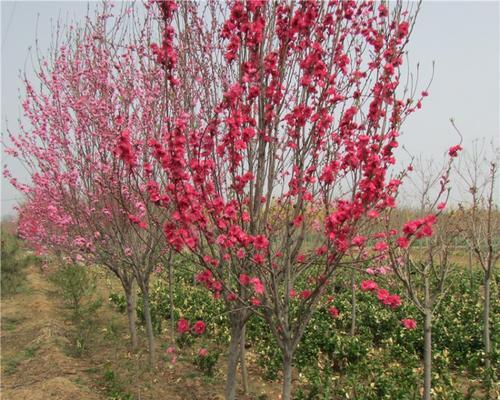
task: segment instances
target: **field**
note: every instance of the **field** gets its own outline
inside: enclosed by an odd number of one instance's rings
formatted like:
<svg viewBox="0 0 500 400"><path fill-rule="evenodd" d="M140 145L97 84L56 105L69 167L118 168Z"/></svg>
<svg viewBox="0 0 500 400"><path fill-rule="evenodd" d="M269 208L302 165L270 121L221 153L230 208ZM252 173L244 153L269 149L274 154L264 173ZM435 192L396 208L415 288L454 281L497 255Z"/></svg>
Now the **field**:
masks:
<svg viewBox="0 0 500 400"><path fill-rule="evenodd" d="M87 344L88 348L83 355L77 357L73 344L73 326L66 320L54 287L48 277L54 270L43 271L38 267L32 266L27 269L27 281L20 292L2 300L1 340L2 344L2 375L1 398L16 400L44 400L49 398L59 400L90 399L124 399L222 399L224 384L218 379L219 371L214 378L208 378L191 363L193 350L186 349L175 365L171 363L163 356L156 371L152 372L148 368L146 347L141 339L143 350L133 354L129 351L125 317L117 312L107 300L96 316L93 327L94 333ZM273 391L279 392L279 386L260 380L251 383L254 392L272 396ZM164 353L166 348L166 337L161 335L158 339ZM106 287L100 287L97 294L104 298L108 292Z"/></svg>
<svg viewBox="0 0 500 400"><path fill-rule="evenodd" d="M153 279L151 299L157 343L161 359L153 372L148 366L143 325L140 330L140 351L129 351L126 317L123 313L123 301L115 281L96 268L89 270L87 279L97 278L98 285L83 302L98 301L99 307L87 322L90 329L78 338L75 326L61 300L61 294L54 282L57 265L43 268L32 265L26 268L26 280L18 292L4 298L2 302L2 398L7 399L91 399L222 399L224 391L225 359L229 332L220 302L213 300L206 290L194 284L189 273L179 273L175 293L176 315L204 315L208 330L202 338L195 335L178 336L175 363L167 350L170 345L166 282L160 272ZM422 335L420 329L407 331L401 327L400 318L415 317L419 326L422 322L412 307L405 305L396 312L382 308L369 294L359 291L357 298L358 316L356 334L351 337L350 294L348 289L338 284L333 302L340 314L333 318L328 312L329 303L322 305L314 315L297 353L294 378L297 388L294 399L418 399L420 390ZM479 274L475 269L471 288L470 274L460 271L454 276L454 288L434 329L434 391L436 399L486 399L482 384L481 355L481 309L478 296ZM241 380L238 399L280 399L280 352L264 325L256 319L251 319L247 326L246 356L249 379L248 395L241 394ZM493 339L499 338L499 304L496 300L493 309ZM209 357L214 357L213 365L200 363L199 348L207 348ZM490 398L498 398L498 387L493 385ZM141 322L141 302L137 310ZM498 355L496 351L494 361L497 366Z"/></svg>

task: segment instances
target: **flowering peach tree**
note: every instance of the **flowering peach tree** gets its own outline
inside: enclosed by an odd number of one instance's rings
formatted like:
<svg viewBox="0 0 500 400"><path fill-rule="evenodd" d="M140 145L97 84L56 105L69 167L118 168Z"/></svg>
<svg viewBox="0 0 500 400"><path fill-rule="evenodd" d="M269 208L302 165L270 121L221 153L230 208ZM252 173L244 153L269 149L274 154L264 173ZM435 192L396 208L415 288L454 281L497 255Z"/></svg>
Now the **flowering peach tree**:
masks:
<svg viewBox="0 0 500 400"><path fill-rule="evenodd" d="M168 244L179 252L187 251L195 255L202 270L197 277L228 309L231 331L226 398L235 399L235 374L241 339L246 320L253 313L265 318L283 353L283 399L291 399L293 355L319 300L334 279L336 269L375 257L388 249L387 238L383 234L362 236L365 227L373 225L383 211L395 207L395 197L401 180L390 176L402 124L408 115L421 106L422 94L411 93L401 87L400 76L405 50L417 10L401 5L370 2L271 2L257 1L230 1L222 22L215 2L203 9L206 27L197 24L201 7L190 3L158 2L164 32L161 44L154 45L170 91L182 91L185 84L198 85L219 99L215 107L200 118L190 116L207 107L202 98L197 100L181 113L168 117L162 142L151 142L158 163L169 177L169 184L161 186L162 193L167 193L175 211L163 228ZM173 19L176 12L186 24L195 25L198 33L188 53L177 52ZM195 70L205 71L204 66L223 65L224 77L216 80L209 74L185 83L182 72L177 73L177 55ZM308 285L298 293L295 285L305 277ZM387 293L383 300L395 305L397 298Z"/></svg>
<svg viewBox="0 0 500 400"><path fill-rule="evenodd" d="M19 135L11 132L9 153L23 162L31 176L31 184L25 185L12 178L11 182L27 196L27 202L20 212L20 231L26 239L44 248L56 250L76 261L103 265L118 277L126 295L132 341L136 347L134 290L132 285L136 281L142 293L149 344L151 365L155 359L154 340L149 307L149 282L152 271L167 258L162 229L168 217L168 208L159 209L155 204L167 204L168 198L159 194L158 186L165 178L163 171L147 162L151 157L147 141L159 137L162 127L161 116L168 106L162 99L162 70L157 67L154 53L146 43L155 25L151 17L138 16L130 9L113 16L108 5L104 5L93 20L89 19L82 27L69 28L49 59L40 59L37 71L41 89L25 79L26 96L22 107L29 124L21 127ZM135 31L129 26L142 28Z"/></svg>

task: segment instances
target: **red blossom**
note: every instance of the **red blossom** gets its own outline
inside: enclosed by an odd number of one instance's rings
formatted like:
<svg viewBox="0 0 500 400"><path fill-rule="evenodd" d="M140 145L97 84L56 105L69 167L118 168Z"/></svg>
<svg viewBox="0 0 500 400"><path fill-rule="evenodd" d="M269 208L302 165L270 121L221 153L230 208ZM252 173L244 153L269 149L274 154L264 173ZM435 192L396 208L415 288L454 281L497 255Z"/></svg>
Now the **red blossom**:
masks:
<svg viewBox="0 0 500 400"><path fill-rule="evenodd" d="M399 237L396 241L397 246L403 249L404 249L408 248L410 243L407 237Z"/></svg>
<svg viewBox="0 0 500 400"><path fill-rule="evenodd" d="M259 235L255 237L253 241L253 244L256 249L265 249L269 246L269 242L267 238L263 235Z"/></svg>
<svg viewBox="0 0 500 400"><path fill-rule="evenodd" d="M448 153L450 157L457 157L459 151L463 150L462 146L460 145L456 145L449 148Z"/></svg>
<svg viewBox="0 0 500 400"><path fill-rule="evenodd" d="M205 332L206 328L206 326L204 322L200 320L193 325L193 330L197 335L201 335Z"/></svg>

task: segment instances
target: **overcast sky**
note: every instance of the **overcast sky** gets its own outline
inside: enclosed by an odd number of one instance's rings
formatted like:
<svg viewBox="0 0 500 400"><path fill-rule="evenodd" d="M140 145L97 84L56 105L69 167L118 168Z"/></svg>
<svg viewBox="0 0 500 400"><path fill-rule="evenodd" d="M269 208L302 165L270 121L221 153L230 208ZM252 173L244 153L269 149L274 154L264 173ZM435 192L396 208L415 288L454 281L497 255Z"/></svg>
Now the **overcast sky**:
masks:
<svg viewBox="0 0 500 400"><path fill-rule="evenodd" d="M465 146L470 146L473 140L485 138L499 143L500 84L499 73L500 46L499 35L499 1L486 2L424 1L416 26L408 48L410 65L414 70L419 62L422 84L431 78L433 61L435 61L434 79L423 108L408 119L404 127L401 141L412 154L439 160L448 147L459 141L449 121L452 116L464 136ZM86 13L88 3L79 1L49 2L44 1L28 2L15 2L1 1L1 117L2 137L5 132L7 119L10 130L16 131L20 111L18 71L31 68L27 50L35 44L36 37L42 50L49 46L53 23L60 16L80 21ZM2 177L1 216L12 213L12 208L21 197ZM22 181L26 181L26 174L18 164L7 158L2 151L2 165L7 163L14 174Z"/></svg>

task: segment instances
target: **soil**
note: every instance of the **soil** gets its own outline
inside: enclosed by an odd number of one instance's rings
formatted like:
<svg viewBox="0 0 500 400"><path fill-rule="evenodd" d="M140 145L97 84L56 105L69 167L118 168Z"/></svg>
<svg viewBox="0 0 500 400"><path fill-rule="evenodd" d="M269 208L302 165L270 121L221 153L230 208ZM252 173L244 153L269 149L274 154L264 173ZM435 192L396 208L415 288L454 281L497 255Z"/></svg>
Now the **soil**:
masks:
<svg viewBox="0 0 500 400"><path fill-rule="evenodd" d="M109 292L104 285L98 289L104 301L98 312L92 336L87 345L88 351L76 357L71 350L71 334L74 330L71 325L48 277L52 271L32 267L27 270L27 284L25 289L18 294L2 299L1 338L1 366L2 376L0 390L1 400L77 400L81 399L92 400L104 399L123 400L182 399L199 400L223 399L225 360L220 361L214 377L204 376L191 361L194 350L185 350L178 355L178 360L174 365L165 350L168 346L166 338L157 338L157 348L160 356L157 368L152 372L148 367L146 345L143 332L138 352L129 351L126 317L114 310L105 298ZM250 395L239 394L237 399L246 400L280 399L279 386L254 377L259 375L250 362Z"/></svg>

